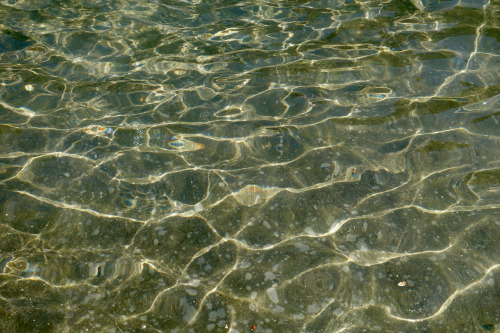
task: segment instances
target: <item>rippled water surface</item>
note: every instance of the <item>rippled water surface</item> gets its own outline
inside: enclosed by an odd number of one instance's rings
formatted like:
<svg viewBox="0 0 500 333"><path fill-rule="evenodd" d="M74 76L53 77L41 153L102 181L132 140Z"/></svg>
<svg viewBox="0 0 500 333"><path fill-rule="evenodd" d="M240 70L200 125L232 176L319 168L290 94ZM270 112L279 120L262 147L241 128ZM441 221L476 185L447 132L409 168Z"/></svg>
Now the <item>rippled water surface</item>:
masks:
<svg viewBox="0 0 500 333"><path fill-rule="evenodd" d="M352 1L348 0L238 1L225 0L115 1L0 0L0 332L499 332L500 320L500 2L473 0Z"/></svg>

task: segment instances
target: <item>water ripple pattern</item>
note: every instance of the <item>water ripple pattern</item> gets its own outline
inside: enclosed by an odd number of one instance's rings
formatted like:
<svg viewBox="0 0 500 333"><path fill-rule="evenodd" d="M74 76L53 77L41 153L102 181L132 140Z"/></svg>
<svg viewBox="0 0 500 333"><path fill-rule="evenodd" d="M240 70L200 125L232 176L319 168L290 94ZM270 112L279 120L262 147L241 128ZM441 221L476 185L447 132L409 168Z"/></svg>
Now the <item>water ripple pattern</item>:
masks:
<svg viewBox="0 0 500 333"><path fill-rule="evenodd" d="M110 1L0 0L0 332L254 332L500 332L500 2L489 0L413 0L409 1L293 0L220 1L216 0L116 0Z"/></svg>

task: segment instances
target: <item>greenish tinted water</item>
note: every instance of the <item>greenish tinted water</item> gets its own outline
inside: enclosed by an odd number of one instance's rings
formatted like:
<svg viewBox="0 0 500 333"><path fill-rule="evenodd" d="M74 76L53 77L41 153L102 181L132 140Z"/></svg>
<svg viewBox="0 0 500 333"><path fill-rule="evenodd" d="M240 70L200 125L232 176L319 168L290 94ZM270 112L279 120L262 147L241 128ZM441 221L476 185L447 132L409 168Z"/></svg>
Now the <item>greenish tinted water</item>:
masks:
<svg viewBox="0 0 500 333"><path fill-rule="evenodd" d="M496 332L500 326L499 264L500 260L500 148L499 2L489 1L203 1L103 1L1 0L0 11L0 332Z"/></svg>

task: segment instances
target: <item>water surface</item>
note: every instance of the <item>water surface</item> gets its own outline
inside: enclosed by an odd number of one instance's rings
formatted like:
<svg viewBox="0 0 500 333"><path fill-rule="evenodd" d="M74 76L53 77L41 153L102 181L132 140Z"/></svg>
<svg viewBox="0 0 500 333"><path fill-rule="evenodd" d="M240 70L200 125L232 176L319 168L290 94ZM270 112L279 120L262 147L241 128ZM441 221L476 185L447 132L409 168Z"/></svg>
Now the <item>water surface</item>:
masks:
<svg viewBox="0 0 500 333"><path fill-rule="evenodd" d="M497 332L500 326L500 76L499 1L351 1L347 0L279 1L101 1L1 0L0 9L0 332Z"/></svg>

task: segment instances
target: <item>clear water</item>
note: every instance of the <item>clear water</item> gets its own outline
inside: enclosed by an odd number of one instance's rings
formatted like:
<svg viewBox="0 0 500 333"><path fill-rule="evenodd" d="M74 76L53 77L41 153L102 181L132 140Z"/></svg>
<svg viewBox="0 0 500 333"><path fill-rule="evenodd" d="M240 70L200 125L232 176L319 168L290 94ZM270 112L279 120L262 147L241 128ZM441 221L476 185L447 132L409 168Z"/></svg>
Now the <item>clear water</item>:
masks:
<svg viewBox="0 0 500 333"><path fill-rule="evenodd" d="M498 332L500 328L500 2L477 0L351 1L347 0L275 1L112 1L0 0L0 332Z"/></svg>

